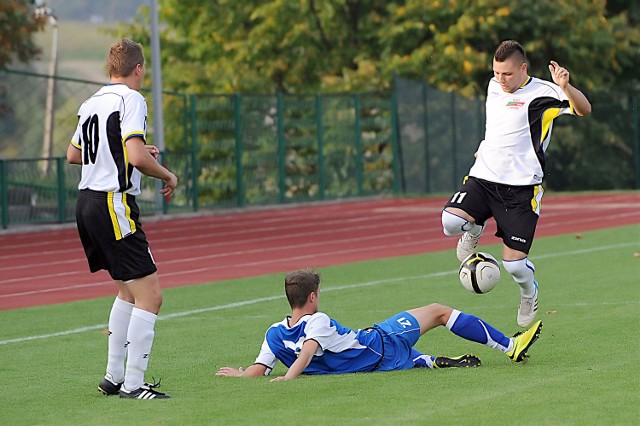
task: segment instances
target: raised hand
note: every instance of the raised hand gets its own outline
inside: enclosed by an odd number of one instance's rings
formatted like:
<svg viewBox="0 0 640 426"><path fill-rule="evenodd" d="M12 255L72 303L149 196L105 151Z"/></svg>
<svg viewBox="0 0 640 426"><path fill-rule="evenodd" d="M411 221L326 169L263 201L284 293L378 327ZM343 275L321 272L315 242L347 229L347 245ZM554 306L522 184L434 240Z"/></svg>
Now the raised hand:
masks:
<svg viewBox="0 0 640 426"><path fill-rule="evenodd" d="M549 69L552 78L554 82L563 89L565 89L569 83L569 79L570 75L567 69L561 67L558 63L554 61L550 61Z"/></svg>

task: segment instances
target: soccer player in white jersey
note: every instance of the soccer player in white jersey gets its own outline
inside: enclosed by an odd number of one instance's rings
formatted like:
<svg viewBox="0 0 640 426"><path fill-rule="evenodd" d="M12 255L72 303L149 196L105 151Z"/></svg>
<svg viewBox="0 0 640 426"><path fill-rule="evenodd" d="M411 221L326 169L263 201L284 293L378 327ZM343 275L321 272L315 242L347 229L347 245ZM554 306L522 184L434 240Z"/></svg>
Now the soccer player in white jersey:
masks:
<svg viewBox="0 0 640 426"><path fill-rule="evenodd" d="M503 239L502 262L505 270L509 272L520 288L521 297L516 322L524 328L535 319L538 307L538 284L534 277L534 266L528 259L539 215L545 164L545 152L550 141L553 119L564 114L583 116L591 113L591 105L585 96L569 83L570 73L554 61L550 62L549 69L553 83L528 76L525 51L517 41L509 40L501 43L494 54L493 65L494 76L489 82L486 103L486 121L485 138L480 144L476 154L476 159L462 185L446 204L442 214L442 222L445 236L462 235L457 246L457 257L461 261L474 252L487 220L493 216L497 225L497 236Z"/></svg>
<svg viewBox="0 0 640 426"><path fill-rule="evenodd" d="M83 166L76 209L77 228L92 273L105 268L117 285L118 293L110 311L109 324L108 357L106 375L97 388L106 395L119 395L123 398L150 399L169 397L153 388L159 385L145 383L144 376L148 363L154 337L155 324L162 302L162 296L155 263L139 221L139 209L134 198L141 193L140 184L142 174L163 180L165 186L160 192L166 196L172 194L178 183L177 177L157 162L158 148L145 145L147 106L144 97L139 93L145 73L145 62L141 45L126 38L110 47L107 64L110 82L82 104L78 112L79 122L67 151L67 162Z"/></svg>
<svg viewBox="0 0 640 426"><path fill-rule="evenodd" d="M483 344L503 352L514 362L521 362L528 357L527 352L540 335L543 324L539 321L527 331L510 338L479 318L440 304L432 304L402 312L380 323L364 329L354 330L346 327L319 311L320 275L312 270L299 270L285 276L285 292L292 311L283 321L274 324L267 330L260 352L254 363L247 368L221 367L215 375L237 377L258 377L270 374L279 359L289 370L284 376L276 377L272 381L292 380L301 374L336 374L379 371L402 370L417 367L437 368L452 367L477 367L481 363L477 357L467 354L457 357L435 357L423 354L414 348L420 337L429 330L439 326L445 326L453 333L465 339Z"/></svg>

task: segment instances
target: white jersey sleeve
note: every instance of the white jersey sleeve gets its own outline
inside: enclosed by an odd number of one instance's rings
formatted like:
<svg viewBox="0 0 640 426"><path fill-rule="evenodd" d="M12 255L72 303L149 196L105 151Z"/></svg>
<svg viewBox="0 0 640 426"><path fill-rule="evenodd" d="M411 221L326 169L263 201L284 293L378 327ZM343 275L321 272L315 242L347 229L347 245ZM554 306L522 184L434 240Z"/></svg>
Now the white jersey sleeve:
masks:
<svg viewBox="0 0 640 426"><path fill-rule="evenodd" d="M271 325L265 334L265 338L264 339L259 353L257 357L254 362L254 364L260 364L266 366L267 368L265 375L269 375L275 366L278 360L277 356L274 353L270 346L267 338L267 334L271 329L288 328L288 317L283 320L284 321L277 322Z"/></svg>
<svg viewBox="0 0 640 426"><path fill-rule="evenodd" d="M123 102L125 107L121 119L121 124L120 124L123 143L132 137L136 136L141 137L144 141L146 133L147 105L145 99L139 92L131 90L127 92Z"/></svg>
<svg viewBox="0 0 640 426"><path fill-rule="evenodd" d="M336 327L332 326L330 318L325 314L321 312L317 312L308 319L305 329L306 335L306 340L314 340L320 345L316 351L315 355L322 355L322 354L326 348L330 348L337 334L336 331Z"/></svg>
<svg viewBox="0 0 640 426"><path fill-rule="evenodd" d="M277 363L277 359L275 355L271 350L267 342L266 337L262 344L260 352L255 361L254 364L259 364L263 365L268 368L265 372L265 375L269 375Z"/></svg>
<svg viewBox="0 0 640 426"><path fill-rule="evenodd" d="M348 328L341 325L322 312L317 312L309 318L305 327L306 339L312 339L319 343L319 347L315 355L321 355L326 351L337 353L347 351L351 349L362 349L365 347L358 341L356 332Z"/></svg>

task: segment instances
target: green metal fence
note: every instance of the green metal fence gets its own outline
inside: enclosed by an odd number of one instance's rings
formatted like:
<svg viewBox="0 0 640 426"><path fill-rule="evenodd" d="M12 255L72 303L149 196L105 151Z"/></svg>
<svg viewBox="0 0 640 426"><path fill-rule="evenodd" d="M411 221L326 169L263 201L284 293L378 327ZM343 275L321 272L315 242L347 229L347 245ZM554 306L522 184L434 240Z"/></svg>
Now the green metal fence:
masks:
<svg viewBox="0 0 640 426"><path fill-rule="evenodd" d="M394 82L395 92L322 95L185 94L170 92L163 93L165 148L160 160L179 176L180 186L169 202L159 200L155 179L143 179L143 193L137 199L144 214L186 212L387 194L407 193L418 194L448 193L455 189L473 161L473 154L484 132L484 104L482 99L470 99L436 90L423 83L396 78ZM45 111L47 76L0 69L0 223L3 228L22 223L64 222L73 220L80 166L66 164L65 152L77 122L76 114L80 103L96 91L101 83L57 77L54 111ZM553 141L549 149L547 185L556 190L619 189L640 188L640 122L637 98L606 93L588 95L594 106L593 116L585 119L560 118L555 126ZM54 114L51 134L45 135L43 123L47 113ZM45 158L41 155L47 140L51 142L51 155ZM149 128L148 141L153 144L153 131ZM151 93L145 92L148 103L152 104Z"/></svg>
<svg viewBox="0 0 640 426"><path fill-rule="evenodd" d="M165 150L159 159L179 176L180 186L169 202L162 202L161 211L167 213L332 199L398 192L397 131L395 97L391 94L309 95L227 95L163 93L165 128ZM52 136L52 157L39 156L43 146L44 90L48 76L0 69L0 190L0 222L4 228L20 223L61 222L73 220L80 167L66 164L64 154L77 123L76 112L81 102L95 92L101 83L56 77L56 97ZM157 187L153 179L143 179L143 193L137 199L144 213L157 213ZM153 132L149 129L148 140L153 144ZM26 138L20 138L25 128L30 132ZM150 93L145 94L150 105L152 101Z"/></svg>
<svg viewBox="0 0 640 426"><path fill-rule="evenodd" d="M400 162L402 166L400 177L402 184L401 192L422 194L429 193L449 193L459 186L462 178L474 161L473 155L484 134L484 100L465 98L455 94L438 91L424 83L395 77L394 84L398 107ZM546 154L545 187L555 191L571 191L629 189L640 188L640 119L638 97L603 91L587 94L593 106L593 114L584 118L564 116L555 120L552 139Z"/></svg>
<svg viewBox="0 0 640 426"><path fill-rule="evenodd" d="M190 103L191 111L191 159L193 166L185 201L192 209L272 204L336 198L395 192L398 188L394 172L398 169L395 162L396 132L393 97L386 94L324 95L192 95Z"/></svg>

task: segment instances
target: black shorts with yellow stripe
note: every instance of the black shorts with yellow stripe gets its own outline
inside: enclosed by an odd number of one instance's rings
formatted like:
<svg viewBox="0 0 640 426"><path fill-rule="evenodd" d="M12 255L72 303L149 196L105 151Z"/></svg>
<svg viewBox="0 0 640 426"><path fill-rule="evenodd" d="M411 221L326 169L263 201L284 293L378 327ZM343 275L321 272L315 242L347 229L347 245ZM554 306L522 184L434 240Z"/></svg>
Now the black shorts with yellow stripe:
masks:
<svg viewBox="0 0 640 426"><path fill-rule="evenodd" d="M144 277L158 271L146 238L139 221L139 209L134 197L125 193L102 192L85 189L79 192L76 208L76 218L79 235L92 273L102 269L107 270L113 279L125 281Z"/></svg>
<svg viewBox="0 0 640 426"><path fill-rule="evenodd" d="M528 254L531 248L539 216L541 199L544 191L541 185L519 186L514 186L495 183L472 177L465 177L462 185L447 203L445 207L453 207L460 208L474 218L477 223L483 225L491 216L495 219L497 226L496 236L502 239L504 244L508 247Z"/></svg>

